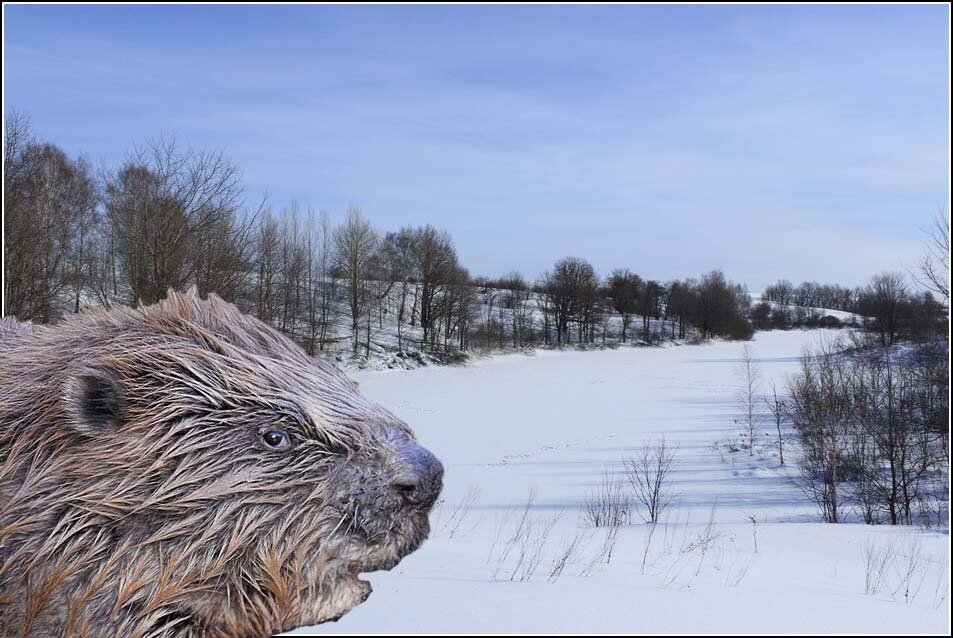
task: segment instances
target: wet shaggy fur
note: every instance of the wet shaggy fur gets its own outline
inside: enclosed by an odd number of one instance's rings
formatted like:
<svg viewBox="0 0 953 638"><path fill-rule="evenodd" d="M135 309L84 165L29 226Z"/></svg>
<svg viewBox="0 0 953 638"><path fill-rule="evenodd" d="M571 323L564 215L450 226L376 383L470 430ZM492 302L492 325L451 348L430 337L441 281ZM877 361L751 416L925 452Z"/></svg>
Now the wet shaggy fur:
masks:
<svg viewBox="0 0 953 638"><path fill-rule="evenodd" d="M257 637L338 618L368 597L371 587L357 577L358 572L390 568L421 543L428 533L427 515L439 490L442 470L402 421L361 396L353 383L331 365L311 358L284 336L217 298L171 293L167 300L146 308L82 312L51 328L0 324L0 636L61 637ZM433 464L429 497L414 500L392 487L422 455ZM274 450L263 444L262 432L276 427L287 433L290 447Z"/></svg>
<svg viewBox="0 0 953 638"><path fill-rule="evenodd" d="M7 317L0 317L0 350L7 344L11 344L17 339L27 334L31 334L38 329L31 323L23 323Z"/></svg>

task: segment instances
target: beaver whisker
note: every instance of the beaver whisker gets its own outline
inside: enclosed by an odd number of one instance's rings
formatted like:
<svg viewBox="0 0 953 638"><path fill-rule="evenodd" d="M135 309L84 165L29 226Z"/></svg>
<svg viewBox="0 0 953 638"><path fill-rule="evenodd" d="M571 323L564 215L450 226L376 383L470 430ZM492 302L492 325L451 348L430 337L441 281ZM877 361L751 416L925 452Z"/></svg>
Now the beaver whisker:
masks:
<svg viewBox="0 0 953 638"><path fill-rule="evenodd" d="M327 537L326 541L330 541L341 525L347 517L347 513L344 513L341 517L336 526L332 530Z"/></svg>
<svg viewBox="0 0 953 638"><path fill-rule="evenodd" d="M355 526L358 522L358 506L355 501L353 504L353 511L350 512L350 522L348 526L348 531L350 532L354 530Z"/></svg>

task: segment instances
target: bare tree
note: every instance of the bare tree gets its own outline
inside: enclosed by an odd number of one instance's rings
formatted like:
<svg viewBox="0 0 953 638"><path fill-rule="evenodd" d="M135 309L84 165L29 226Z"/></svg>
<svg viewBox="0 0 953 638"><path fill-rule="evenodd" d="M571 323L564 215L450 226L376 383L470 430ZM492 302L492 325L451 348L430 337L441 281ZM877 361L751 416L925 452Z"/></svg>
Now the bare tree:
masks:
<svg viewBox="0 0 953 638"><path fill-rule="evenodd" d="M884 272L873 277L865 289L860 302L860 312L871 319L873 323L869 325L879 336L881 346L888 346L894 343L901 329L902 315L905 305L909 299L909 291L903 274L896 272Z"/></svg>
<svg viewBox="0 0 953 638"><path fill-rule="evenodd" d="M766 287L762 295L763 300L772 301L784 306L791 304L793 300L794 290L794 286L790 280L782 279L775 283Z"/></svg>
<svg viewBox="0 0 953 638"><path fill-rule="evenodd" d="M111 226L107 224L98 224L93 228L88 253L88 279L87 283L89 291L95 298L97 302L105 308L111 307L112 301L116 296L117 283Z"/></svg>
<svg viewBox="0 0 953 638"><path fill-rule="evenodd" d="M322 210L319 215L319 243L320 259L318 263L318 276L320 287L320 292L318 301L320 329L318 337L319 350L323 350L328 341L329 330L331 321L331 312L335 286L335 280L332 267L333 249L333 228L327 210Z"/></svg>
<svg viewBox="0 0 953 638"><path fill-rule="evenodd" d="M756 361L748 344L743 344L742 357L738 367L737 374L739 380L738 401L742 414L742 423L743 429L742 438L747 440L749 456L753 455L758 431L758 426L761 415L759 408L759 403L761 376L760 367Z"/></svg>
<svg viewBox="0 0 953 638"><path fill-rule="evenodd" d="M444 324L444 350L449 349L450 343L455 342L457 347L461 352L469 349L468 335L474 316L474 307L476 303L476 292L468 270L458 265L452 270L444 298L442 317Z"/></svg>
<svg viewBox="0 0 953 638"><path fill-rule="evenodd" d="M637 308L642 318L642 339L647 342L652 342L652 337L650 332L651 318L659 318L660 304L663 292L663 288L659 282L655 281L644 281L638 288Z"/></svg>
<svg viewBox="0 0 953 638"><path fill-rule="evenodd" d="M256 225L264 209L265 203L264 198L255 211L224 210L205 224L197 226L192 238L193 245L192 256L194 263L194 282L202 296L213 293L236 303L246 311L252 311L255 305L247 299L249 277L253 270Z"/></svg>
<svg viewBox="0 0 953 638"><path fill-rule="evenodd" d="M831 341L820 346L817 352L805 351L801 359L801 369L790 383L791 407L790 414L801 445L802 455L801 470L803 478L801 486L817 505L825 522L837 523L842 520L845 509L841 485L848 472L850 453L854 438L851 426L852 404L843 389L850 374L849 364L838 354L839 346Z"/></svg>
<svg viewBox="0 0 953 638"><path fill-rule="evenodd" d="M640 290L643 285L641 278L627 269L616 269L608 278L606 285L613 304L613 309L621 315L622 327L621 338L624 343L627 339L627 330L631 315L637 311L637 306Z"/></svg>
<svg viewBox="0 0 953 638"><path fill-rule="evenodd" d="M106 212L115 232L122 271L130 287L130 300L151 303L161 298L168 288L181 288L194 279L197 266L194 249L196 236L222 225L237 210L242 190L238 168L227 160L220 151L180 149L174 138L156 140L130 154L123 166L111 176L106 186Z"/></svg>
<svg viewBox="0 0 953 638"><path fill-rule="evenodd" d="M948 216L941 211L934 218L932 226L927 232L927 241L925 249L925 254L918 267L919 274L913 274L917 281L937 294L945 301L948 308L950 303L950 221Z"/></svg>
<svg viewBox="0 0 953 638"><path fill-rule="evenodd" d="M409 288L414 277L414 251L415 231L409 227L403 227L399 231L387 233L382 242L381 249L381 260L383 272L388 281L400 284L400 296L397 304L396 325L398 340L398 350L403 351L403 324L408 322L407 302Z"/></svg>
<svg viewBox="0 0 953 638"><path fill-rule="evenodd" d="M644 512L640 509L640 513L646 522L657 523L661 515L674 499L675 495L672 491L672 476L677 448L670 448L663 437L653 444L645 442L638 457L623 459L627 477L633 489L636 501L642 505Z"/></svg>
<svg viewBox="0 0 953 638"><path fill-rule="evenodd" d="M601 481L597 488L586 495L584 506L585 520L593 527L615 527L629 523L631 516L631 502L624 489L623 479L604 468Z"/></svg>
<svg viewBox="0 0 953 638"><path fill-rule="evenodd" d="M503 277L501 284L508 292L507 300L511 313L511 330L514 349L522 348L526 344L528 332L532 329L532 315L529 303L530 297L528 284L519 272L511 272Z"/></svg>
<svg viewBox="0 0 953 638"><path fill-rule="evenodd" d="M100 197L98 186L94 178L91 166L85 158L81 157L73 163L73 171L71 178L70 198L73 210L71 215L73 227L70 232L70 238L65 259L65 277L73 295L73 312L78 312L82 303L83 291L88 288L91 282L95 261L92 251L96 247L94 235L99 218L96 208Z"/></svg>
<svg viewBox="0 0 953 638"><path fill-rule="evenodd" d="M369 309L370 299L369 282L374 254L376 250L378 239L377 233L356 207L348 210L346 221L334 231L334 264L344 281L347 292L347 303L351 320L353 352L357 354L360 344L360 320Z"/></svg>
<svg viewBox="0 0 953 638"><path fill-rule="evenodd" d="M774 381L771 382L772 393L772 397L765 397L765 401L774 421L776 426L780 465L784 465L782 427L782 423L784 418L786 407L785 401L778 397L777 391Z"/></svg>
<svg viewBox="0 0 953 638"><path fill-rule="evenodd" d="M275 315L279 268L279 258L278 254L280 239L280 230L277 220L272 216L270 211L265 211L259 222L255 239L255 256L257 275L257 317L263 321L271 323Z"/></svg>
<svg viewBox="0 0 953 638"><path fill-rule="evenodd" d="M282 218L279 249L280 263L281 316L280 329L293 339L297 337L297 324L302 308L302 295L306 295L305 282L308 255L297 203L293 202L290 211L286 211Z"/></svg>
<svg viewBox="0 0 953 638"><path fill-rule="evenodd" d="M308 330L306 346L309 354L314 355L318 350L323 349L327 328L329 308L329 287L326 281L330 254L329 222L326 211L321 212L316 222L313 209L309 209L305 240L306 266L305 282L307 305L307 322Z"/></svg>
<svg viewBox="0 0 953 638"><path fill-rule="evenodd" d="M458 267L457 255L450 237L448 233L439 231L430 225L414 230L413 243L414 275L418 283L420 323L422 330L421 346L425 348L428 343L432 346L436 343L437 335L435 329L439 316L437 305L447 286L457 273Z"/></svg>
<svg viewBox="0 0 953 638"><path fill-rule="evenodd" d="M78 307L81 291L89 275L89 250L96 220L95 211L98 194L89 164L83 159L72 160L56 145L36 143L25 117L15 113L8 117L5 130L4 199L4 312L21 318L45 322L53 321L66 304L66 293L72 289L73 307Z"/></svg>
<svg viewBox="0 0 953 638"><path fill-rule="evenodd" d="M556 340L559 345L571 342L570 324L577 323L580 342L589 334L587 329L591 316L592 305L595 300L599 281L591 264L586 260L574 257L567 257L557 261L551 274L547 273L543 278L543 292L548 298L545 308L551 312L556 333Z"/></svg>
<svg viewBox="0 0 953 638"><path fill-rule="evenodd" d="M684 281L672 281L668 287L669 292L666 313L672 324L672 338L675 339L675 319L678 318L678 338L683 340L686 336L688 323L695 314L697 296L695 292L695 283L692 279Z"/></svg>
<svg viewBox="0 0 953 638"><path fill-rule="evenodd" d="M752 330L746 319L750 309L750 298L744 286L729 281L721 271L716 270L705 274L694 288L692 307L693 322L704 337L724 336L745 339L750 338Z"/></svg>

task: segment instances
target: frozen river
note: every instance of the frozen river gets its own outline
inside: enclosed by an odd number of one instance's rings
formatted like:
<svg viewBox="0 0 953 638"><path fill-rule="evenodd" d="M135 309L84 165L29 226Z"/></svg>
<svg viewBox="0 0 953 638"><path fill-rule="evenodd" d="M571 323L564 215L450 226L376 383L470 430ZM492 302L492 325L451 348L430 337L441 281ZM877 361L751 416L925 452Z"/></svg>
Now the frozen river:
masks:
<svg viewBox="0 0 953 638"><path fill-rule="evenodd" d="M556 632L563 631L710 632L943 631L947 625L947 535L913 529L820 524L814 507L796 485L795 451L788 451L786 467L779 464L773 423L764 421L755 454L726 452L723 443L738 442L740 342L710 344L493 357L468 366L353 374L363 391L412 425L422 443L440 456L446 468L445 493L433 515L432 538L391 572L367 575L376 590L369 600L336 623L320 627L321 632ZM620 531L608 561L594 561L606 543L605 531L579 523L587 495L598 489L606 473L621 476L622 458L633 456L644 441L661 438L677 449L672 488L676 499L655 532L636 515ZM804 348L835 335L832 331L760 332L749 346L760 368L763 394L775 383L781 393ZM536 495L526 519L540 562L530 574L516 560L520 548L507 551L531 492ZM865 551L891 551L896 558L877 593L866 593ZM557 579L550 577L556 561L577 535L580 544ZM904 554L916 560L916 595L902 578Z"/></svg>

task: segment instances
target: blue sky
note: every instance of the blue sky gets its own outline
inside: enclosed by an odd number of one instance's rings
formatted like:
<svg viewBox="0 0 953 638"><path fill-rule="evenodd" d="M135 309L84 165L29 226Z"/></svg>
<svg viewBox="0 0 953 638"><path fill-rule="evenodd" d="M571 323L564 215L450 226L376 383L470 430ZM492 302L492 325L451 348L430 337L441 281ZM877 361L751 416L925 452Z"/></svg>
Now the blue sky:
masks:
<svg viewBox="0 0 953 638"><path fill-rule="evenodd" d="M219 146L242 167L249 205L267 192L273 210L289 207L292 199L340 218L351 203L383 230L427 222L451 231L463 262L474 274L499 275L515 268L532 278L569 253L589 259L601 274L621 265L659 279L690 276L717 267L756 290L780 277L862 283L874 272L913 265L921 255L924 228L949 199L949 9L944 6L352 6L4 6L4 106L28 113L39 136L111 167L133 146L164 133L194 146Z"/></svg>

